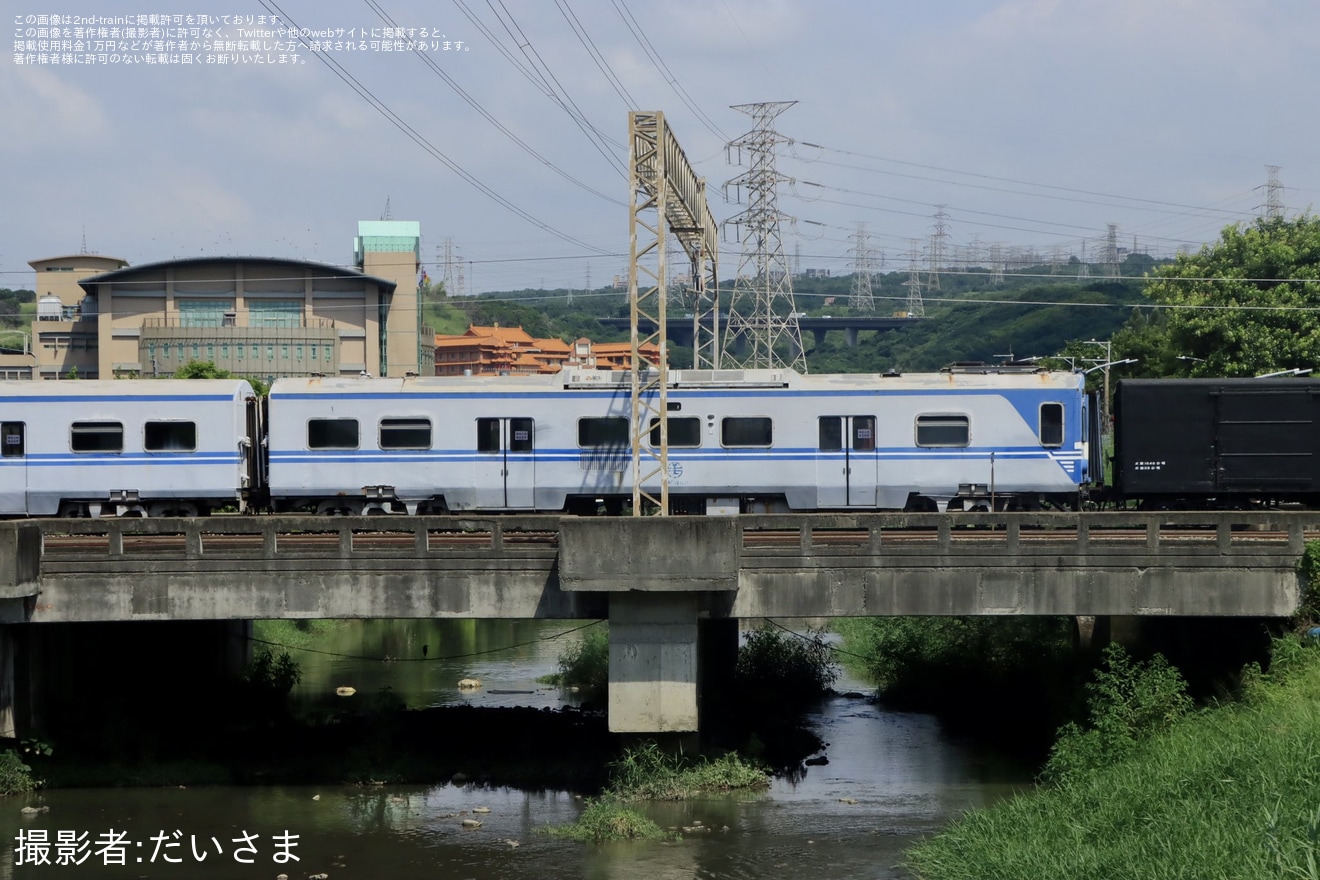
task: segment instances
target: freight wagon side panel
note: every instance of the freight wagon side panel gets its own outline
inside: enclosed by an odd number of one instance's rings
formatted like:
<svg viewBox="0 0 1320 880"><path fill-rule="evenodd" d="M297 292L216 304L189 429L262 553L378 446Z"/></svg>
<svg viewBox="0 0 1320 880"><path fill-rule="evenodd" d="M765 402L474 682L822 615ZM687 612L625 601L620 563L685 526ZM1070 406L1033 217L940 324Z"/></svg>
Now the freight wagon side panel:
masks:
<svg viewBox="0 0 1320 880"><path fill-rule="evenodd" d="M1215 399L1212 395L1213 387L1199 382L1156 380L1122 380L1117 386L1114 411L1115 421L1114 478L1118 491L1127 497L1146 497L1167 495L1210 494L1216 490L1215 463Z"/></svg>
<svg viewBox="0 0 1320 880"><path fill-rule="evenodd" d="M1219 487L1227 493L1302 493L1315 491L1320 482L1317 478L1316 431L1316 408L1320 389L1302 386L1295 379L1284 383L1258 387L1238 386L1226 387L1217 393L1217 474Z"/></svg>

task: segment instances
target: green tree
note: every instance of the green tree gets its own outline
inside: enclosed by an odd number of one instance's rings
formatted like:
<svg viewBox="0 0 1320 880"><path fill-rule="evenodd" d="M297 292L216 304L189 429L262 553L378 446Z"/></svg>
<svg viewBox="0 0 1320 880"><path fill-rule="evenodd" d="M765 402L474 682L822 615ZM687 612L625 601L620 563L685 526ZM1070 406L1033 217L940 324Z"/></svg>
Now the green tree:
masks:
<svg viewBox="0 0 1320 880"><path fill-rule="evenodd" d="M208 361L204 362L193 360L186 363L177 368L171 377L177 379L222 379L245 378L253 388L258 397L263 397L267 395L269 390L268 383L263 379L252 376L241 377Z"/></svg>
<svg viewBox="0 0 1320 880"><path fill-rule="evenodd" d="M1163 310L1153 317L1140 310L1125 329L1126 352L1144 349L1152 356L1142 372L1162 375L1245 376L1320 364L1320 219L1307 214L1291 219L1259 219L1251 224L1226 227L1218 242L1154 270L1144 294Z"/></svg>

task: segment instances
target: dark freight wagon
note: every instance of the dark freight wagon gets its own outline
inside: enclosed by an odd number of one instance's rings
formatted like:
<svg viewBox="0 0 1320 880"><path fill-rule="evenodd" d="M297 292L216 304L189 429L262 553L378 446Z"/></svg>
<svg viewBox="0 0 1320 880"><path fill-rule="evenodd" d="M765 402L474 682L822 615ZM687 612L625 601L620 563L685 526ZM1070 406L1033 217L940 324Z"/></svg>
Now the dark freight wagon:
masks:
<svg viewBox="0 0 1320 880"><path fill-rule="evenodd" d="M1250 504L1289 501L1316 502L1320 494L1320 381L1291 377L1278 379L1215 379L1125 380L1118 382L1114 404L1115 434L1113 457L1114 490L1120 498L1139 499L1148 505L1237 507Z"/></svg>

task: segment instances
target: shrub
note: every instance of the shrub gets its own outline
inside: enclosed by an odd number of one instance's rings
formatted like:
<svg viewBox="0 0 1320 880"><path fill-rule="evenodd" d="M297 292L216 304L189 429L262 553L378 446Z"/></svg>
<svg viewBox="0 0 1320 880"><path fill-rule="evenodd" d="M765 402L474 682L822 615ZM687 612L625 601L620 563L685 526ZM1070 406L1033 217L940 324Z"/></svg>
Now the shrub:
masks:
<svg viewBox="0 0 1320 880"><path fill-rule="evenodd" d="M770 627L764 627L748 633L738 653L735 676L740 693L751 700L784 704L808 702L828 692L839 676L832 647L825 642L823 632L812 631L805 637Z"/></svg>
<svg viewBox="0 0 1320 880"><path fill-rule="evenodd" d="M582 639L568 645L560 654L558 660L560 673L552 678L552 683L567 687L577 687L590 694L599 695L607 692L609 677L609 653L608 630L598 627L586 631Z"/></svg>
<svg viewBox="0 0 1320 880"><path fill-rule="evenodd" d="M1057 783L1064 782L1077 774L1105 767L1128 756L1140 741L1170 728L1177 720L1191 711L1192 705L1183 676L1158 653L1144 664L1134 661L1121 645L1111 644L1105 650L1102 666L1096 671L1094 681L1087 685L1088 729L1071 722L1063 727L1042 773L1043 780Z"/></svg>
<svg viewBox="0 0 1320 880"><path fill-rule="evenodd" d="M8 750L0 752L0 796L6 796L30 792L39 786L39 781L34 778L31 767L22 759L16 751Z"/></svg>

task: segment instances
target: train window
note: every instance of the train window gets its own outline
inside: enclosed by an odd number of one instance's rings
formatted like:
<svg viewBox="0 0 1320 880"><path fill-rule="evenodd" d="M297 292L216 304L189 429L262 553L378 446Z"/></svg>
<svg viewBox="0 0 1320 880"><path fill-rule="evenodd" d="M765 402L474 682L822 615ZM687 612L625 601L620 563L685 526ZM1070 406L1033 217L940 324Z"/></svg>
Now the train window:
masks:
<svg viewBox="0 0 1320 880"><path fill-rule="evenodd" d="M602 418L583 418L578 420L578 442L580 447L620 447L630 445L630 440L627 419L620 417L606 417Z"/></svg>
<svg viewBox="0 0 1320 880"><path fill-rule="evenodd" d="M964 415L921 415L916 417L916 445L923 447L967 447L970 442L969 418Z"/></svg>
<svg viewBox="0 0 1320 880"><path fill-rule="evenodd" d="M1064 442L1064 409L1062 403L1043 403L1040 408L1039 429L1040 442L1044 446L1062 446Z"/></svg>
<svg viewBox="0 0 1320 880"><path fill-rule="evenodd" d="M525 417L517 417L509 419L509 440L508 447L511 452L529 452L533 450L533 420Z"/></svg>
<svg viewBox="0 0 1320 880"><path fill-rule="evenodd" d="M25 453L24 435L25 431L25 423L15 422L0 423L0 455L6 458L22 457Z"/></svg>
<svg viewBox="0 0 1320 880"><path fill-rule="evenodd" d="M727 417L722 420L721 439L723 445L733 447L771 447L773 438L772 421L769 417Z"/></svg>
<svg viewBox="0 0 1320 880"><path fill-rule="evenodd" d="M313 449L356 449L359 444L359 427L357 419L309 419L308 424L308 448Z"/></svg>
<svg viewBox="0 0 1320 880"><path fill-rule="evenodd" d="M379 422L379 448L383 450L388 449L430 449L432 444L432 425L429 419L419 418L385 418Z"/></svg>
<svg viewBox="0 0 1320 880"><path fill-rule="evenodd" d="M670 417L668 421L668 442L670 447L701 447L701 418L691 417L676 418ZM660 446L660 434L659 419L651 418L650 423L650 437L649 441L652 446Z"/></svg>
<svg viewBox="0 0 1320 880"><path fill-rule="evenodd" d="M194 451L196 447L196 424L190 421L149 421L145 423L144 440L144 448L146 452L179 451Z"/></svg>
<svg viewBox="0 0 1320 880"><path fill-rule="evenodd" d="M483 453L497 453L501 451L501 441L500 420L496 418L478 418L477 423L477 451Z"/></svg>
<svg viewBox="0 0 1320 880"><path fill-rule="evenodd" d="M842 419L838 417L819 417L818 424L818 433L819 437L818 446L819 451L841 451L843 447Z"/></svg>
<svg viewBox="0 0 1320 880"><path fill-rule="evenodd" d="M75 452L123 452L123 425L117 422L74 422L71 427L71 449Z"/></svg>
<svg viewBox="0 0 1320 880"><path fill-rule="evenodd" d="M854 451L874 451L876 438L876 418L871 416L856 416L851 418L852 436L852 447Z"/></svg>

